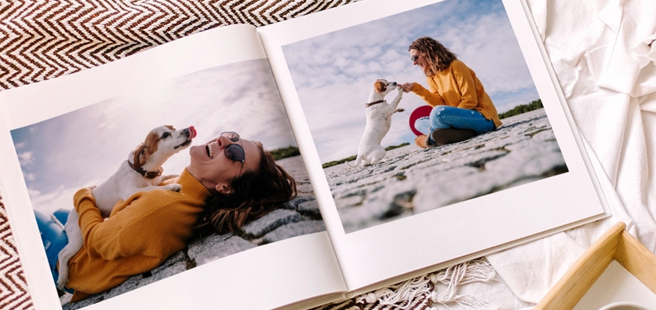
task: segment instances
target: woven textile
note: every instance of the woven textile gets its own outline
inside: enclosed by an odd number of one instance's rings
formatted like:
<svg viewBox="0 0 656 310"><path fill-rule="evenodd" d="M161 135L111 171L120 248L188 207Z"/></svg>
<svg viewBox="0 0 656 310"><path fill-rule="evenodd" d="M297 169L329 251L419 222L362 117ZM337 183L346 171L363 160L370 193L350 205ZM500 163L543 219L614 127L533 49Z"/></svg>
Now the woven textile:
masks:
<svg viewBox="0 0 656 310"><path fill-rule="evenodd" d="M191 34L220 26L244 23L261 26L343 5L357 0L195 0L188 1L164 0L38 0L34 1L0 0L0 87L6 89L57 77L100 65Z"/></svg>
<svg viewBox="0 0 656 310"><path fill-rule="evenodd" d="M18 255L5 210L0 195L0 309L29 309L33 308L27 289L26 281L20 264Z"/></svg>
<svg viewBox="0 0 656 310"><path fill-rule="evenodd" d="M216 27L234 24L249 24L261 26L347 4L355 0L187 0L0 0L0 89L9 89L73 73L107 63L191 34ZM27 286L7 217L4 206L0 205L0 309L34 309L33 304L27 290Z"/></svg>
<svg viewBox="0 0 656 310"><path fill-rule="evenodd" d="M403 303L402 306L388 305L382 305L378 302L370 304L364 304L358 303L353 299L342 302L342 303L327 305L313 309L314 310L400 310L404 309L421 310L429 310L431 307L431 301L429 295L422 295L417 297L411 302L407 303Z"/></svg>

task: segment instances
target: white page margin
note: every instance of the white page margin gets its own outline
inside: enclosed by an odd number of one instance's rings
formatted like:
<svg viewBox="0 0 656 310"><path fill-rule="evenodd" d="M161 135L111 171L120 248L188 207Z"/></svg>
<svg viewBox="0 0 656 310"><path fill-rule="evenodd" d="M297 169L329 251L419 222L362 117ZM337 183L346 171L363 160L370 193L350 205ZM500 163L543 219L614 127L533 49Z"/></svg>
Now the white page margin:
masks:
<svg viewBox="0 0 656 310"><path fill-rule="evenodd" d="M549 74L522 6L519 1L503 1L514 29L519 27L518 39L539 93L543 101L557 102L562 106L545 107L569 169L568 173L488 195L348 234L345 234L328 185L282 50L281 46L441 1L431 0L402 1L382 0L362 2L258 29L267 53L300 148L321 207L322 213L350 291L393 277L405 274L440 263L457 261L474 253L479 256L499 249L536 239L538 234L552 233L572 226L572 222L580 224L607 216L605 203L594 189L598 184L586 169L588 159L580 157L579 152L585 153L583 146L577 147L578 132L569 128L569 113L563 110L559 92ZM447 231L463 231L457 223L467 223L471 229L485 232L478 237L471 235L457 235L457 240L436 240L435 236ZM561 189L577 189L567 195L562 194ZM526 206L531 206L532 213L525 213ZM581 207L574 212L570 210L572 205ZM466 217L463 213L478 215L474 218ZM498 217L498 222L489 221L489 217Z"/></svg>

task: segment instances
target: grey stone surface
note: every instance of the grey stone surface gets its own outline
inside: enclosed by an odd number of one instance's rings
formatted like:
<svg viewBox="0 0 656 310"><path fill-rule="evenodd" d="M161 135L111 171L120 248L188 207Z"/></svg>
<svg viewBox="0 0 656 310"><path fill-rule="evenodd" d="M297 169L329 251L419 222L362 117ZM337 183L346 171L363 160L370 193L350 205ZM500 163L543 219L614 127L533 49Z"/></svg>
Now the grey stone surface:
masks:
<svg viewBox="0 0 656 310"><path fill-rule="evenodd" d="M289 174L293 176L296 182L298 192L299 196L303 196L309 194L313 194L313 189L310 182L309 178L301 157L299 156L282 159L276 162L276 163L284 168Z"/></svg>
<svg viewBox="0 0 656 310"><path fill-rule="evenodd" d="M374 166L351 168L343 164L324 169L344 228L347 233L466 200L566 172L567 167L544 109L540 109L502 120L504 124L495 131L483 134L459 143L425 149L412 145L388 151L382 162Z"/></svg>
<svg viewBox="0 0 656 310"><path fill-rule="evenodd" d="M321 219L321 216L318 203L316 200L310 200L312 201L308 201L300 203L297 207L297 211L303 215L313 219Z"/></svg>
<svg viewBox="0 0 656 310"><path fill-rule="evenodd" d="M212 235L191 242L186 250L177 253L168 259L161 265L149 272L131 277L122 284L106 292L95 295L76 303L67 304L72 295L66 294L60 298L64 310L79 309L149 284L203 264L243 251L265 244L293 237L317 232L325 230L311 184L301 158L299 156L276 161L295 178L297 184L298 196L291 201L286 203L281 209L275 210L259 219L247 224L235 234Z"/></svg>
<svg viewBox="0 0 656 310"><path fill-rule="evenodd" d="M297 212L284 209L277 209L268 214L268 215L253 221L243 226L242 230L245 235L252 238L258 238L282 225L289 223L301 221L303 217Z"/></svg>

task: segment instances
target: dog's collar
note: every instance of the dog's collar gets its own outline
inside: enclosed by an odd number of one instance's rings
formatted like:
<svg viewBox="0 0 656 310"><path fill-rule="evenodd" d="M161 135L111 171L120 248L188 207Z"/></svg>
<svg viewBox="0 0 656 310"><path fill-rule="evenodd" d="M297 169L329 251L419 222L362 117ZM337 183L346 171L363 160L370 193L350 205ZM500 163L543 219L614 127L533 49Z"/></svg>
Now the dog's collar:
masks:
<svg viewBox="0 0 656 310"><path fill-rule="evenodd" d="M163 171L163 168L161 167L156 171L147 171L140 167L136 168L130 160L127 161L129 165L132 169L140 174L144 177L149 179L153 179L157 177L162 175Z"/></svg>
<svg viewBox="0 0 656 310"><path fill-rule="evenodd" d="M365 107L369 107L386 101L382 100L379 100L377 101L376 101L368 103L365 104Z"/></svg>

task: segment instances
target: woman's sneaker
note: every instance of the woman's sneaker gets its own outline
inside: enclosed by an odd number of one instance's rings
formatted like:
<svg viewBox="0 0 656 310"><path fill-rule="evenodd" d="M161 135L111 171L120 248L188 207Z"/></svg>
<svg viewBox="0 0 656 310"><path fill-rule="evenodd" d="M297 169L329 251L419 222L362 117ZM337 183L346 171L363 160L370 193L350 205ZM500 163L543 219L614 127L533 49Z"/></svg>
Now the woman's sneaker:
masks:
<svg viewBox="0 0 656 310"><path fill-rule="evenodd" d="M444 129L436 129L431 133L430 138L434 141L437 146L441 145L454 143L463 141L471 138L477 135L477 133L470 129L461 129L448 128ZM430 142L426 144L430 147Z"/></svg>

